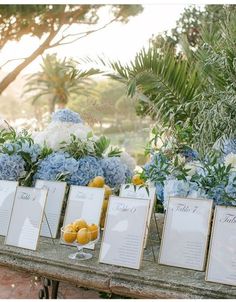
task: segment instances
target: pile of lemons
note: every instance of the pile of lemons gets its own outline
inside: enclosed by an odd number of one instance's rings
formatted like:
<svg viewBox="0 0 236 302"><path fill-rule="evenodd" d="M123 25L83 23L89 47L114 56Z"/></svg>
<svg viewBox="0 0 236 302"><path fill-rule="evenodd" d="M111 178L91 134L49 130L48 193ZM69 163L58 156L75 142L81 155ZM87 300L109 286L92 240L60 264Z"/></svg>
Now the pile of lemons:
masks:
<svg viewBox="0 0 236 302"><path fill-rule="evenodd" d="M63 240L67 243L72 243L76 242L82 245L88 244L91 241L95 241L98 237L98 233L99 229L97 225L95 224L87 224L87 223L84 219L80 218L69 224L64 227L63 235Z"/></svg>

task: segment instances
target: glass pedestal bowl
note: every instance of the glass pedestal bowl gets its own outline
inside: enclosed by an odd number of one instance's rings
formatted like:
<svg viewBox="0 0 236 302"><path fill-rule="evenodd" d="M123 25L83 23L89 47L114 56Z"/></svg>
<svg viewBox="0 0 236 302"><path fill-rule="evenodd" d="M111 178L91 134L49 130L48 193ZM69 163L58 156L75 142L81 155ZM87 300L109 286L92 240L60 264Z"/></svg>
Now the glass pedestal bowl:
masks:
<svg viewBox="0 0 236 302"><path fill-rule="evenodd" d="M77 241L77 232L71 232L67 230L63 229L65 228L63 226L61 229L61 239L62 243L72 246L76 246L78 251L75 253L70 254L68 257L69 259L80 260L86 260L91 258L94 256L90 253L84 252L83 250L84 248L88 248L97 243L100 237L100 230L99 226L98 229L94 231L90 231L92 239L88 243L82 244L78 242ZM69 242L64 239L66 235L69 239L73 242ZM75 238L75 240L72 239Z"/></svg>

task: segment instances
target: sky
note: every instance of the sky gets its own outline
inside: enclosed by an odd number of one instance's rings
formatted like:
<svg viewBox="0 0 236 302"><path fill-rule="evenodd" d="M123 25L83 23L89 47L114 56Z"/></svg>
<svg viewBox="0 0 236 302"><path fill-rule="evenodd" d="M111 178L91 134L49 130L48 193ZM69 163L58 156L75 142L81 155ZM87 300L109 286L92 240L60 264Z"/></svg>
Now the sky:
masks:
<svg viewBox="0 0 236 302"><path fill-rule="evenodd" d="M137 16L132 18L127 24L113 23L106 28L74 43L56 48L50 50L50 53L57 53L61 58L68 57L72 57L78 60L85 57L96 58L100 56L113 60L119 59L122 62L128 62L133 59L136 53L143 47L147 46L149 40L152 35L156 35L175 26L176 21L184 10L185 4L145 4L143 12ZM11 42L0 52L0 65L11 59L22 58L33 52L35 48L39 43L39 39L26 36L19 42ZM30 73L39 70L39 66L41 59L39 58L23 71L22 74ZM14 68L20 61L13 61L2 68L3 71L8 72ZM97 26L103 25L109 18L108 12L105 8L101 13L101 18L102 22ZM71 33L74 33L84 29L76 25L71 29Z"/></svg>

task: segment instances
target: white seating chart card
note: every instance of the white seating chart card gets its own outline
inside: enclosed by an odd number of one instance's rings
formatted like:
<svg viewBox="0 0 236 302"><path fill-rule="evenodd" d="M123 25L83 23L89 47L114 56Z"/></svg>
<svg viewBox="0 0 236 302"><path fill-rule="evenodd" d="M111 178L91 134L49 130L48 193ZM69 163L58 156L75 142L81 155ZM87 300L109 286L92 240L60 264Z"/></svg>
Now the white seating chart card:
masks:
<svg viewBox="0 0 236 302"><path fill-rule="evenodd" d="M18 187L16 193L7 234L5 244L15 246L32 250L36 250L41 227L43 216L47 195L47 189L42 189L23 187Z"/></svg>
<svg viewBox="0 0 236 302"><path fill-rule="evenodd" d="M208 281L231 285L236 286L236 207L216 206L215 211L209 252L207 268L206 279Z"/></svg>
<svg viewBox="0 0 236 302"><path fill-rule="evenodd" d="M47 199L45 209L45 214L43 218L43 221L41 231L41 236L56 238L58 230L60 219L63 202L66 190L66 182L53 181L37 180L35 186L37 188L44 188L48 190L48 192ZM46 220L47 217L47 222Z"/></svg>
<svg viewBox="0 0 236 302"><path fill-rule="evenodd" d="M154 187L148 187L149 193L147 191L145 187L138 186L134 187L134 185L129 184L125 184L121 186L120 193L120 197L137 198L145 199L149 199L150 201L150 205L148 215L146 232L145 237L145 243L144 245L146 246L148 235L148 231L151 220L152 215L155 203L156 197L155 193L156 191Z"/></svg>
<svg viewBox="0 0 236 302"><path fill-rule="evenodd" d="M6 236L9 223L12 209L18 183L19 182L13 181L8 181L0 180L0 235L5 236Z"/></svg>
<svg viewBox="0 0 236 302"><path fill-rule="evenodd" d="M186 268L203 271L205 267L206 253L212 213L212 200L202 199L183 198L171 197L168 204L167 213L165 219L159 258L159 263L162 264Z"/></svg>
<svg viewBox="0 0 236 302"><path fill-rule="evenodd" d="M97 188L82 186L75 186L70 186L70 191L67 203L67 206L63 226L71 223L77 219L82 218L89 223L93 223L99 225L101 213L104 198L105 188ZM94 244L90 244L89 248L94 249Z"/></svg>
<svg viewBox="0 0 236 302"><path fill-rule="evenodd" d="M137 269L139 269L141 264L141 259L143 254L145 233L149 206L150 201L146 199L126 198L111 196L108 207L104 231L100 252L99 262L104 263Z"/></svg>

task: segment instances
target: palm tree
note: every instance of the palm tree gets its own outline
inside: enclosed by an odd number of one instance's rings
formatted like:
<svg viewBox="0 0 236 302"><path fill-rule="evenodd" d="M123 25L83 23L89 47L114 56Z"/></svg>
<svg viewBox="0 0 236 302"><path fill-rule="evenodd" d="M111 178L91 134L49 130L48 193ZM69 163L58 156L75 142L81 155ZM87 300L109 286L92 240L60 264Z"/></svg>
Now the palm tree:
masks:
<svg viewBox="0 0 236 302"><path fill-rule="evenodd" d="M54 54L45 56L41 65L41 71L27 77L27 82L25 86L26 88L25 93L34 92L32 99L33 104L41 100L45 97L47 97L49 108L49 112L52 113L55 109L56 104L60 107L65 107L71 95L80 95L78 94L86 95L89 93L89 89L85 89L91 81L89 78L91 76L99 73L99 71L95 69L90 69L83 71L77 69L77 62L72 59L60 59Z"/></svg>
<svg viewBox="0 0 236 302"><path fill-rule="evenodd" d="M191 119L191 116L196 114L196 112L190 111L186 105L191 103L198 94L201 87L201 80L198 75L198 65L192 64L185 58L179 55L175 55L172 47L165 45L162 49L151 47L147 50L143 49L138 53L133 61L128 65L123 66L120 62L110 62L109 65L113 68L113 73L108 75L112 78L122 82L127 86L127 94L131 97L136 97L138 104L138 113L142 115L149 115L163 126L170 126L179 123L184 123L187 119Z"/></svg>
<svg viewBox="0 0 236 302"><path fill-rule="evenodd" d="M204 152L210 149L218 139L222 137L236 136L236 42L236 15L225 9L224 20L218 22L217 26L208 27L203 24L201 28L201 41L197 49L191 49L183 38L182 51L177 52L167 43L158 48L153 45L147 50L141 50L130 64L123 65L119 62L102 62L107 66L111 67L112 71L109 76L124 83L127 88L127 94L131 97L135 97L138 102L138 115L150 115L160 126L174 130L176 125L184 128L186 125L192 129L191 139L197 149Z"/></svg>

